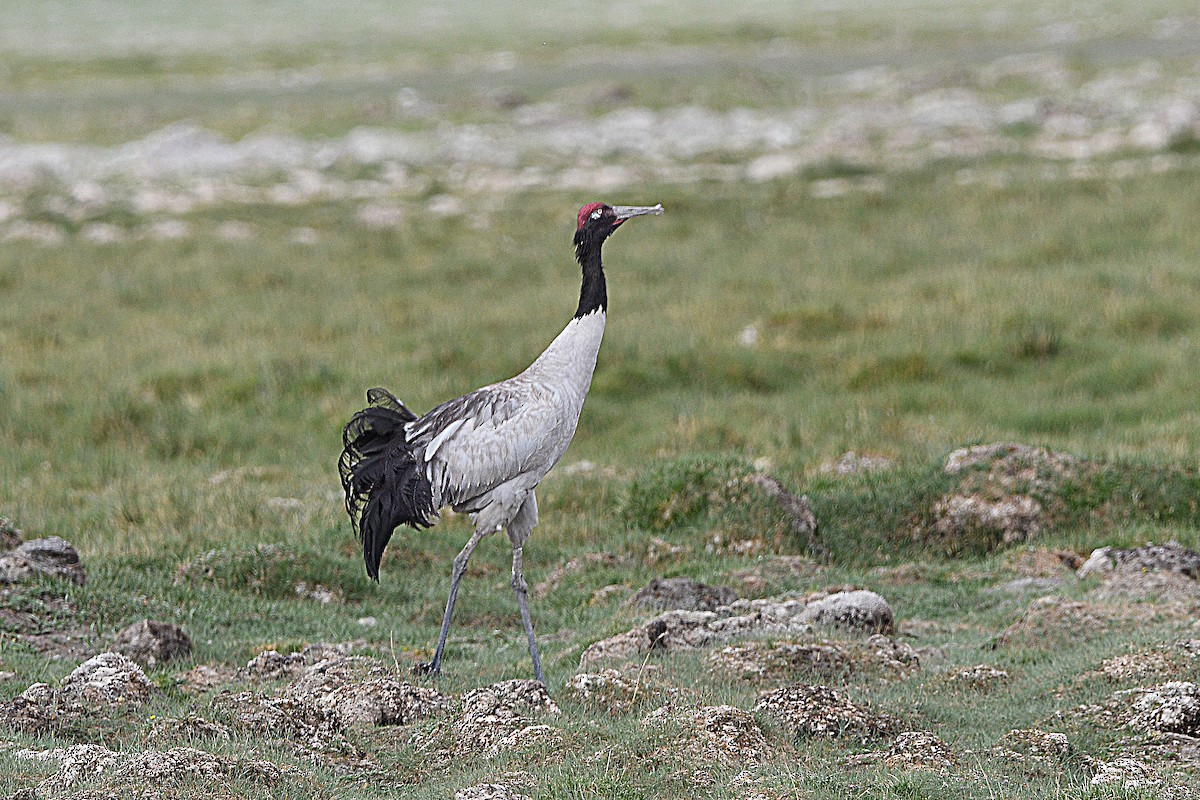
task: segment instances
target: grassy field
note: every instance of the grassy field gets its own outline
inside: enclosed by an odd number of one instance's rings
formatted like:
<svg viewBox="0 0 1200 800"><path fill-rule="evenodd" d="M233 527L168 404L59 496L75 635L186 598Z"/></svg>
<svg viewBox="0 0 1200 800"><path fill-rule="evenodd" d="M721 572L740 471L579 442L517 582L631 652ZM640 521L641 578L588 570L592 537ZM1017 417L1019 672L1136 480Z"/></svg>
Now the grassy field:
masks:
<svg viewBox="0 0 1200 800"><path fill-rule="evenodd" d="M771 180L654 181L596 191L549 186L462 197L458 214L428 213L452 185L435 175L386 228L362 226L358 200L210 202L170 215L188 230L178 239L133 234L164 217L121 206L79 219L55 202L73 190L59 178L2 188L0 214L57 230L57 244L12 237L0 241L0 512L31 537L59 534L77 546L90 576L82 588L49 581L4 590L1 608L42 615L45 630L83 626L98 652L116 630L145 617L180 623L195 641L193 659L149 672L162 691L146 708L44 736L0 731L0 796L29 789L55 770L14 753L95 741L115 750L160 747L153 720L207 712L209 696L183 691L174 676L196 664L241 666L260 651L365 638L365 650L405 668L434 644L452 558L470 533L462 517L393 538L378 587L366 579L335 474L342 426L371 386L385 385L417 411L523 369L570 317L579 287L569 243L575 211L585 201L664 204L666 215L630 223L606 245L610 326L573 448L540 488L541 524L524 554L531 586L586 553L608 553L533 601L551 696L559 696L586 646L646 619L621 601L656 575L685 575L763 598L848 585L877 590L893 604L907 641L944 654L905 680L851 682L846 691L942 737L959 757L951 773L844 767L841 758L873 747L853 740L792 739L764 719L773 755L760 763L715 770L700 788L664 751L672 730L647 730L640 718L563 702L564 752L429 763L414 743L436 723L353 732L377 768L357 770L299 757L286 742L250 736L170 740L223 754L266 759L287 768L269 787L234 776L214 796L437 797L505 774L532 797L1094 797L1159 797L1155 789L1092 786L1080 759L1032 770L991 749L1012 728L1064 730L1079 756L1110 759L1130 749L1128 732L1054 715L1128 687L1080 677L1106 659L1195 636L1196 601L1183 616L1161 609L1058 642L995 643L1039 594L1001 591L1038 553L1172 540L1199 549L1200 373L1200 161L1184 136L1156 167L1114 175L1112 161L1150 158L1120 148L1084 170L1019 154L956 155L889 170L828 160ZM449 4L437 15L416 4L273 3L263 25L236 4L91 4L24 5L0 28L0 133L21 142L114 146L183 120L235 138L266 128L312 138L341 136L358 126L487 125L511 104L622 107L787 108L826 90L816 78L891 63L940 74L1010 54L1057 47L1086 80L1152 57L1167 78L1197 67L1173 51L1200 27L1184 4L1100 4L1075 43L1053 44L1060 20L1034 3L840 5L809 14L775 3L702 5L681 25L670 4L628 5L596 22L595 7L570 3L553 21L518 3L495 30L492 4ZM940 467L953 448L1012 440L1075 454L1097 467L1060 492L1050 528L1024 545L976 553L923 543L911 533L955 482ZM664 523L653 514L695 469L763 469L812 501L828 556L791 571L778 566L808 551L797 541L743 554L704 546L759 519L735 503ZM456 694L502 679L532 676L508 582L507 544L488 540L476 553L462 593L442 680L411 679ZM753 707L759 686L713 672L706 652L655 657L656 674L691 703ZM82 659L54 658L0 625L0 699L12 698L34 681L56 682ZM986 660L1015 676L993 693L965 693L945 682L946 672ZM884 472L842 476L821 469L848 450L891 458ZM437 105L434 123L397 116L393 98L406 85ZM1047 593L1094 604L1096 583L1071 579ZM1172 787L1196 778L1195 763L1155 762ZM84 238L93 222L131 232L108 244ZM872 180L884 188L824 195L817 188ZM305 597L298 584L328 588L333 603ZM1182 40L1155 35L1167 19L1182 25ZM74 788L99 792L115 791L101 775ZM162 795L186 797L201 784L182 781ZM40 48L33 38L53 23L55 40ZM654 538L680 548L661 559ZM222 234L233 220L253 235Z"/></svg>

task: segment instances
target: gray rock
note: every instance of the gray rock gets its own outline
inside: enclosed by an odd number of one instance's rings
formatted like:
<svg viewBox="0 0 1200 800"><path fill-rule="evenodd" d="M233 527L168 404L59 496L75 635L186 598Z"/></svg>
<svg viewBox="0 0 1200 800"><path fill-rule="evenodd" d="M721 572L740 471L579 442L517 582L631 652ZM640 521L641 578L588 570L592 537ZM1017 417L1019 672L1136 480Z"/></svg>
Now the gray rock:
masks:
<svg viewBox="0 0 1200 800"><path fill-rule="evenodd" d="M1129 719L1130 725L1144 730L1178 734L1194 737L1200 736L1200 684L1186 681L1171 681L1152 688L1117 693L1116 698L1133 697L1132 712Z"/></svg>
<svg viewBox="0 0 1200 800"><path fill-rule="evenodd" d="M376 659L356 656L350 657L337 656L319 662L304 669L286 691L286 695L332 712L344 726L365 725L400 725L444 713L449 705L450 698L433 689L414 686L398 677L393 668L389 669Z"/></svg>
<svg viewBox="0 0 1200 800"><path fill-rule="evenodd" d="M882 596L868 590L857 590L836 593L808 604L800 614L799 621L817 626L834 627L857 632L882 633L895 633L895 621L892 609Z"/></svg>
<svg viewBox="0 0 1200 800"><path fill-rule="evenodd" d="M1077 571L1079 577L1116 571L1136 573L1151 572L1175 572L1200 581L1200 554L1173 541L1163 545L1150 544L1128 549L1105 547L1094 550L1089 558Z"/></svg>
<svg viewBox="0 0 1200 800"><path fill-rule="evenodd" d="M731 588L724 586L713 586L685 577L655 578L645 587L632 596L628 602L632 606L660 610L711 611L722 606L728 606L738 599L736 592Z"/></svg>
<svg viewBox="0 0 1200 800"><path fill-rule="evenodd" d="M0 583L19 583L30 579L37 575L46 575L66 579L81 585L85 582L86 576L77 552L69 542L56 536L31 540L0 556Z"/></svg>
<svg viewBox="0 0 1200 800"><path fill-rule="evenodd" d="M156 688L138 665L123 655L115 652L102 653L83 663L62 680L59 691L63 696L87 702L102 702L108 704L139 703L149 698Z"/></svg>
<svg viewBox="0 0 1200 800"><path fill-rule="evenodd" d="M126 628L117 634L116 640L113 650L149 667L153 667L160 663L176 658L185 657L191 653L192 645L187 633L178 625L145 619Z"/></svg>

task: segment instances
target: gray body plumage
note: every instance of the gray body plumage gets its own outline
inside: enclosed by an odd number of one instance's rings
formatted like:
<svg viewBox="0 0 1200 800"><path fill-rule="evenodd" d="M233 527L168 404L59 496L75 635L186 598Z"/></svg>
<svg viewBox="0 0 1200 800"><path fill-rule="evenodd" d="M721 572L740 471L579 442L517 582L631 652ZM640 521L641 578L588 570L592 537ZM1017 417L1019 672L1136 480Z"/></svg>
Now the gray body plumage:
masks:
<svg viewBox="0 0 1200 800"><path fill-rule="evenodd" d="M476 526L488 534L509 526L527 500L532 504L531 531L536 522L536 499L531 499L537 485L566 451L574 434L591 381L605 326L605 313L602 309L571 320L561 333L525 371L510 379L484 387L444 403L406 426L407 436L431 486L434 508L450 507L471 514Z"/></svg>

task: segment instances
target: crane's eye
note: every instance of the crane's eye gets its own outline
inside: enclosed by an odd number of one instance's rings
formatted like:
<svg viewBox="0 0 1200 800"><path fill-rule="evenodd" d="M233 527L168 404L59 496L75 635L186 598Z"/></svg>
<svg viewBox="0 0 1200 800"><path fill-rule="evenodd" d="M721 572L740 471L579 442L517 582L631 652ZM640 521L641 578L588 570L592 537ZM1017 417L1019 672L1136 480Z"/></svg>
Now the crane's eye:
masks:
<svg viewBox="0 0 1200 800"><path fill-rule="evenodd" d="M599 219L603 214L603 209L597 209L592 212L590 216L592 220Z"/></svg>

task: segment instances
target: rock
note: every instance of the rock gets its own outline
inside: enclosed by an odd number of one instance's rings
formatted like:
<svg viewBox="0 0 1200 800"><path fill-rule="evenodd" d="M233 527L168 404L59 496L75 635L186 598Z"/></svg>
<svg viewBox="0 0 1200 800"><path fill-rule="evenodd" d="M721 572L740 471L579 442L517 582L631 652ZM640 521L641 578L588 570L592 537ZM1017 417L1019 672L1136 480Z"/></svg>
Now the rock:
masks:
<svg viewBox="0 0 1200 800"><path fill-rule="evenodd" d="M1009 487L1017 481L1033 481L1038 479L1040 472L1058 475L1070 473L1080 463L1070 455L1016 443L997 443L959 449L949 453L943 469L947 474L954 475L986 465L989 469L989 477L996 481Z"/></svg>
<svg viewBox="0 0 1200 800"><path fill-rule="evenodd" d="M246 677L268 680L286 677L294 677L304 672L308 667L330 658L341 658L363 644L363 639L336 644L317 643L309 645L297 652L282 654L275 650L266 650L250 660L242 671Z"/></svg>
<svg viewBox="0 0 1200 800"><path fill-rule="evenodd" d="M676 689L662 685L656 678L657 669L651 665L638 671L636 677L629 678L614 669L606 669L596 673L578 673L568 680L563 692L563 698L571 702L606 712L609 716L617 716L628 712L638 706L656 700L661 702L672 697L678 693Z"/></svg>
<svg viewBox="0 0 1200 800"><path fill-rule="evenodd" d="M721 606L728 606L738 599L736 592L731 588L723 586L711 586L686 577L664 578L656 577L646 586L631 597L627 604L638 607L659 610L692 610L711 611Z"/></svg>
<svg viewBox="0 0 1200 800"><path fill-rule="evenodd" d="M833 689L823 686L796 684L763 695L753 709L777 720L794 737L828 737L851 736L864 739L889 736L899 731L902 725L897 718L853 701Z"/></svg>
<svg viewBox="0 0 1200 800"><path fill-rule="evenodd" d="M1011 544L1026 541L1040 533L1044 525L1044 510L1040 502L1029 496L1019 495L990 500L976 494L956 495L942 497L933 506L933 528L938 537L953 551L965 549L990 549L998 544ZM967 546L955 545L964 540Z"/></svg>
<svg viewBox="0 0 1200 800"><path fill-rule="evenodd" d="M949 746L934 733L927 731L913 731L900 733L890 748L884 752L869 753L848 757L845 762L850 766L862 766L882 764L891 768L914 769L924 769L940 772L948 772L953 766L956 760Z"/></svg>
<svg viewBox="0 0 1200 800"><path fill-rule="evenodd" d="M106 652L89 659L64 678L60 685L60 692L64 696L84 702L97 702L111 705L144 702L157 690L138 665L120 653Z"/></svg>
<svg viewBox="0 0 1200 800"><path fill-rule="evenodd" d="M972 667L957 670L948 674L946 680L955 686L961 688L975 690L989 689L1007 683L1010 679L1010 674L1005 670L984 664L980 664Z"/></svg>
<svg viewBox="0 0 1200 800"><path fill-rule="evenodd" d="M1100 762L1090 780L1092 787L1109 787L1126 792L1140 794L1145 793L1149 796L1161 797L1154 790L1159 789L1163 783L1161 776L1151 767L1132 758L1124 757L1110 761Z"/></svg>
<svg viewBox="0 0 1200 800"><path fill-rule="evenodd" d="M832 627L857 632L884 633L895 633L895 623L892 609L885 599L876 593L864 590L838 592L808 604L799 617L800 622L822 627Z"/></svg>
<svg viewBox="0 0 1200 800"><path fill-rule="evenodd" d="M133 791L148 786L164 786L178 782L186 786L198 780L211 787L213 781L248 781L268 785L277 782L283 773L276 765L266 761L219 756L189 747L178 748L166 751L118 752L93 744L80 744L69 747L43 751L20 750L12 754L19 759L56 762L59 770L37 786L38 793L53 794L71 790L78 782L96 780L99 775L108 785Z"/></svg>
<svg viewBox="0 0 1200 800"><path fill-rule="evenodd" d="M730 646L713 653L711 660L721 671L744 679L759 682L806 678L829 682L843 682L853 671L853 662L841 648L824 644L815 644L750 642L745 644Z"/></svg>
<svg viewBox="0 0 1200 800"><path fill-rule="evenodd" d="M752 642L726 647L710 656L711 663L722 672L755 682L814 680L824 683L844 683L856 677L890 680L906 677L921 667L919 654L911 647L882 635L874 635L866 641L838 642L821 641L808 643L788 642Z"/></svg>
<svg viewBox="0 0 1200 800"><path fill-rule="evenodd" d="M81 585L85 582L86 576L77 552L70 543L57 536L27 541L0 556L0 583L16 583L28 580L36 575L47 575L68 580Z"/></svg>
<svg viewBox="0 0 1200 800"><path fill-rule="evenodd" d="M1179 674L1200 665L1200 639L1178 641L1170 646L1160 647L1153 650L1115 656L1103 661L1096 672L1091 674L1116 682L1155 676L1167 677Z"/></svg>
<svg viewBox="0 0 1200 800"><path fill-rule="evenodd" d="M526 748L551 741L551 756L561 752L564 745L561 732L538 721L535 717L561 714L560 709L550 697L542 683L530 680L509 680L476 689L462 695L457 712L429 728L416 731L410 741L423 756L442 754L451 760L475 756L492 757L503 752L509 747Z"/></svg>
<svg viewBox="0 0 1200 800"><path fill-rule="evenodd" d="M1019 762L1050 763L1056 765L1074 755L1074 749L1065 734L1054 732L1048 732L1037 729L1014 729L1003 735L997 743L995 749L998 754L1011 760Z"/></svg>
<svg viewBox="0 0 1200 800"><path fill-rule="evenodd" d="M492 783L480 783L457 791L454 796L454 800L532 800L529 796L520 793L504 784Z"/></svg>
<svg viewBox="0 0 1200 800"><path fill-rule="evenodd" d="M629 631L592 644L581 655L580 667L608 660L637 658L652 650L692 650L758 633L797 634L810 632L812 626L797 620L806 603L800 600L769 601L740 601L716 611L669 611Z"/></svg>
<svg viewBox="0 0 1200 800"><path fill-rule="evenodd" d="M192 648L191 640L183 629L178 625L145 619L126 628L117 634L116 641L113 650L152 668L159 663L189 655Z"/></svg>
<svg viewBox="0 0 1200 800"><path fill-rule="evenodd" d="M834 461L823 463L820 468L821 473L831 473L839 475L849 475L874 472L889 469L894 466L894 462L885 456L848 451Z"/></svg>
<svg viewBox="0 0 1200 800"><path fill-rule="evenodd" d="M403 680L375 659L338 656L307 667L285 691L286 695L331 711L344 726L365 725L401 725L444 713L451 699L433 689L414 686Z"/></svg>
<svg viewBox="0 0 1200 800"><path fill-rule="evenodd" d="M21 545L23 541L22 533L8 518L0 517L0 553L6 552L14 549Z"/></svg>
<svg viewBox="0 0 1200 800"><path fill-rule="evenodd" d="M740 600L712 611L668 611L629 631L592 644L581 655L580 667L584 667L605 661L638 658L653 650L691 650L754 636L793 636L811 633L814 623L862 631L879 629L894 630L894 623L886 624L890 610L881 597L870 592L848 591L818 595L810 602L796 598Z"/></svg>
<svg viewBox="0 0 1200 800"><path fill-rule="evenodd" d="M657 709L643 720L643 726L659 730L669 723L680 727L680 734L674 744L659 751L660 755L675 764L682 758L707 766L715 764L727 768L745 764L756 764L765 760L770 751L766 736L750 713L729 705L678 709L668 706Z"/></svg>
<svg viewBox="0 0 1200 800"><path fill-rule="evenodd" d="M1200 736L1200 685L1186 681L1172 681L1147 689L1139 689L1118 693L1115 698L1132 698L1131 712L1128 723L1133 727L1149 731L1178 734L1194 737Z"/></svg>
<svg viewBox="0 0 1200 800"><path fill-rule="evenodd" d="M1181 546L1178 542L1172 541L1164 545L1149 544L1129 549L1106 547L1096 549L1076 573L1080 578L1114 572L1140 573L1145 572L1174 572L1196 580L1200 580L1200 553Z"/></svg>
<svg viewBox="0 0 1200 800"><path fill-rule="evenodd" d="M247 691L236 693L225 691L215 696L212 701L212 710L223 718L223 723L236 732L269 739L297 742L311 752L353 752L354 750L345 737L341 722L333 711L294 697L273 697Z"/></svg>
<svg viewBox="0 0 1200 800"><path fill-rule="evenodd" d="M1113 571L1115 564L1110 554L1114 548L1108 547L1102 547L1093 550L1090 556L1077 570L1077 577L1081 579L1091 576L1103 574Z"/></svg>

